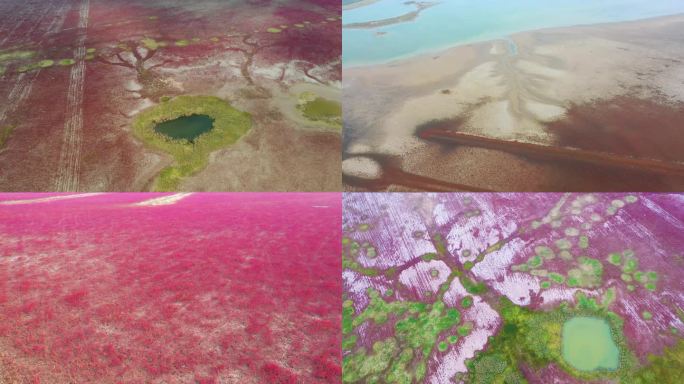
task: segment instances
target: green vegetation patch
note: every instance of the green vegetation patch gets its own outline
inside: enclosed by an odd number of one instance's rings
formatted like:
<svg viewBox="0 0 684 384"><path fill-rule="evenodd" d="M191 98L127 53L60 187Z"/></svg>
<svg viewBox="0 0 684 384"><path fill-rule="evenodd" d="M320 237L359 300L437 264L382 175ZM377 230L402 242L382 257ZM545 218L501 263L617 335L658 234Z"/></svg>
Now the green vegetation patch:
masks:
<svg viewBox="0 0 684 384"><path fill-rule="evenodd" d="M170 154L174 159L174 164L162 170L155 183L154 189L161 191L175 190L182 179L195 173L205 167L208 161L209 153L234 143L251 128L252 123L250 114L238 110L222 99L211 96L180 96L143 111L137 115L133 123L133 131L135 135L150 147ZM193 143L183 140L176 140L155 131L155 126L159 123L190 115L206 115L214 120L213 129L194 139Z"/></svg>
<svg viewBox="0 0 684 384"><path fill-rule="evenodd" d="M567 282L569 286L573 287L594 288L599 287L602 282L603 266L599 260L586 257L579 257L577 267L569 270Z"/></svg>
<svg viewBox="0 0 684 384"><path fill-rule="evenodd" d="M11 135L16 126L13 125L8 125L4 126L0 126L0 148L4 147L4 146Z"/></svg>
<svg viewBox="0 0 684 384"><path fill-rule="evenodd" d="M634 370L637 360L628 348L622 331L623 325L622 319L616 314L597 307L592 309L579 306L571 307L566 303L551 311L536 311L516 306L506 298L502 298L499 305L499 312L502 316L503 324L498 334L491 338L487 349L480 352L472 359L466 362L468 372L465 377L467 383L528 383L519 368L523 364L536 370L554 363L579 380L618 379L625 383L629 383L630 375ZM562 356L563 340L563 325L569 320L579 316L591 317L605 321L610 330L610 334L619 354L617 367L613 369L600 369L593 371L581 371L569 364Z"/></svg>
<svg viewBox="0 0 684 384"><path fill-rule="evenodd" d="M347 339L355 328L368 321L375 325L382 325L394 320L394 336L374 343L372 353L368 353L365 348L360 348L344 357L342 378L344 383L363 382L372 382L405 383L419 382L424 379L427 368L427 361L434 349L443 352L448 349L448 344L456 342L457 338L447 338L448 342L443 340L439 343L440 334L457 326L460 321L460 312L454 308L447 308L441 298L432 303L396 301L386 302L377 290L370 288L368 294L370 301L367 307L355 317L351 301L346 301L343 305L343 333Z"/></svg>
<svg viewBox="0 0 684 384"><path fill-rule="evenodd" d="M684 367L684 339L679 339L676 345L665 349L662 355L651 355L648 359L649 364L638 370L632 378L631 384L648 384L652 383L665 384L679 384L681 379L682 367Z"/></svg>
<svg viewBox="0 0 684 384"><path fill-rule="evenodd" d="M622 262L622 255L619 253L612 253L608 255L608 261L612 264L618 266L620 266Z"/></svg>
<svg viewBox="0 0 684 384"><path fill-rule="evenodd" d="M58 65L63 66L70 66L75 64L77 62L73 59L69 58L67 59L62 59L57 62Z"/></svg>
<svg viewBox="0 0 684 384"><path fill-rule="evenodd" d="M555 255L552 249L547 246L536 246L535 249L535 254L547 260L552 259L556 256Z"/></svg>
<svg viewBox="0 0 684 384"><path fill-rule="evenodd" d="M549 273L548 277L549 277L550 280L558 284L562 284L565 282L565 278L563 275L556 273Z"/></svg>
<svg viewBox="0 0 684 384"><path fill-rule="evenodd" d="M144 46L148 49L153 50L157 50L161 45L161 43L154 39L152 38L146 37L141 40L141 41Z"/></svg>
<svg viewBox="0 0 684 384"><path fill-rule="evenodd" d="M342 128L342 112L341 105L339 102L322 98L311 92L303 92L299 97L297 108L300 110L304 117L312 121L321 122L336 128Z"/></svg>
<svg viewBox="0 0 684 384"><path fill-rule="evenodd" d="M35 51L24 51L21 50L17 51L6 51L4 52L0 51L0 62L8 61L21 60L26 60L34 57L36 53Z"/></svg>
<svg viewBox="0 0 684 384"><path fill-rule="evenodd" d="M556 247L561 250L569 250L572 246L572 244L568 239L564 238L562 239L556 240L555 243Z"/></svg>
<svg viewBox="0 0 684 384"><path fill-rule="evenodd" d="M54 60L47 59L43 60L37 63L37 65L42 68L47 68L52 66L55 64Z"/></svg>

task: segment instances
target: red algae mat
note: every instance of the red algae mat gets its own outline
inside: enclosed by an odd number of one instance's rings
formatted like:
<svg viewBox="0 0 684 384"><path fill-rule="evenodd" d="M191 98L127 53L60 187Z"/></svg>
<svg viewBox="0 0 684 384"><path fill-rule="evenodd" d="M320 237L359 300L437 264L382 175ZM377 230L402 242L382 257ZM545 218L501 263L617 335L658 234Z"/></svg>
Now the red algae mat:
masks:
<svg viewBox="0 0 684 384"><path fill-rule="evenodd" d="M0 202L0 383L340 383L340 341L339 324L341 319L340 242L341 205L339 194L117 194L68 195L1 194Z"/></svg>

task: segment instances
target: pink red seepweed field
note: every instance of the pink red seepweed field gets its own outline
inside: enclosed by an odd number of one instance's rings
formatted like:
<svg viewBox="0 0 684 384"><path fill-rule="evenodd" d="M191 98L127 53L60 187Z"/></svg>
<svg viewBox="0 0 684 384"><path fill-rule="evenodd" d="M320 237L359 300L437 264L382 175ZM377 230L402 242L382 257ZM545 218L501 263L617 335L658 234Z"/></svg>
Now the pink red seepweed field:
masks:
<svg viewBox="0 0 684 384"><path fill-rule="evenodd" d="M93 194L71 195L47 194L0 194L0 383L334 383L340 381L341 262L340 255L341 198L339 194Z"/></svg>

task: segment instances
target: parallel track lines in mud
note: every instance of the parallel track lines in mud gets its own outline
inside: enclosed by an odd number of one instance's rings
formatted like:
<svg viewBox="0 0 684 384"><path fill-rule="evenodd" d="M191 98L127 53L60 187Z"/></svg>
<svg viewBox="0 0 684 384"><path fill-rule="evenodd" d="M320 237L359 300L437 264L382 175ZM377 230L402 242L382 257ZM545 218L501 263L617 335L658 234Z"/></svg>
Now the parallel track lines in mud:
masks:
<svg viewBox="0 0 684 384"><path fill-rule="evenodd" d="M7 99L0 108L0 125L4 124L8 116L12 114L28 97L32 89L34 81L37 77L39 71L35 71L30 73L23 73L19 74L18 78L8 95Z"/></svg>
<svg viewBox="0 0 684 384"><path fill-rule="evenodd" d="M16 30L24 23L27 16L31 12L32 8L29 4L22 4L24 5L17 7L21 9L15 12L14 10L10 11L14 16L12 18L15 22L7 29L4 30L7 31L3 33L3 37L0 41L0 47L3 47L7 41L12 41L11 39L14 35Z"/></svg>
<svg viewBox="0 0 684 384"><path fill-rule="evenodd" d="M56 1L51 2L38 1L34 3L25 2L20 5L20 10L16 10L16 15L12 19L14 22L6 33L2 34L3 38L0 41L0 47L4 46L8 41L14 46L21 45L30 41L33 32L41 27L45 19L56 14L59 15L59 11L56 11ZM17 32L24 24L28 24L29 28L27 31L22 31L19 36ZM44 34L51 32L49 27ZM66 0L62 5L62 7L67 4ZM11 15L15 13L14 11L10 11Z"/></svg>
<svg viewBox="0 0 684 384"><path fill-rule="evenodd" d="M33 84L42 70L38 69L33 71L19 74L15 83L7 96L6 100L0 106L0 125L4 124L7 118L17 110L29 96L32 90ZM50 23L42 37L41 42L45 37L60 31L63 25L69 6L68 1L64 1L58 11L54 12L55 17ZM36 25L41 24L45 14L52 13L52 8L47 8L47 10ZM14 27L21 23L24 21L19 21ZM5 39L10 38L8 33Z"/></svg>
<svg viewBox="0 0 684 384"><path fill-rule="evenodd" d="M89 10L89 0L83 0L79 12L79 36L77 40L77 47L74 53L75 64L71 67L67 97L66 118L62 147L55 186L55 191L75 191L79 188L80 161L83 121L83 105L85 70L85 61L86 49L85 44Z"/></svg>
<svg viewBox="0 0 684 384"><path fill-rule="evenodd" d="M684 176L684 164L653 159L630 157L581 149L544 145L522 142L496 139L463 133L432 129L420 131L419 136L424 139L436 141L441 143L448 142L460 145L479 147L503 151L519 155L564 161L579 162L594 165L625 169L629 169L672 176Z"/></svg>
<svg viewBox="0 0 684 384"><path fill-rule="evenodd" d="M62 30L63 25L67 15L67 12L70 7L69 1L65 1L59 9L56 16L53 20L48 28L47 34L50 35L58 32Z"/></svg>

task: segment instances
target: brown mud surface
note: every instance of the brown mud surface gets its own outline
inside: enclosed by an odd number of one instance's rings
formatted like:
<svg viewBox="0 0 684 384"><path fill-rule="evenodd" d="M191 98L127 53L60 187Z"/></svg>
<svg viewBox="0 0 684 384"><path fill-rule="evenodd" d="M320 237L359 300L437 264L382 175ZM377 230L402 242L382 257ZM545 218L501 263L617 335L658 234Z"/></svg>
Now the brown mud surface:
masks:
<svg viewBox="0 0 684 384"><path fill-rule="evenodd" d="M346 163L343 179L347 190L383 190L401 188L432 191L437 182L458 185L467 190L528 191L681 191L684 186L684 49L680 40L684 16L676 15L637 21L568 27L522 32L503 39L456 46L435 54L417 56L384 64L345 68L345 127L343 157ZM419 176L425 181L404 180L404 174ZM367 160L353 161L358 156Z"/></svg>

